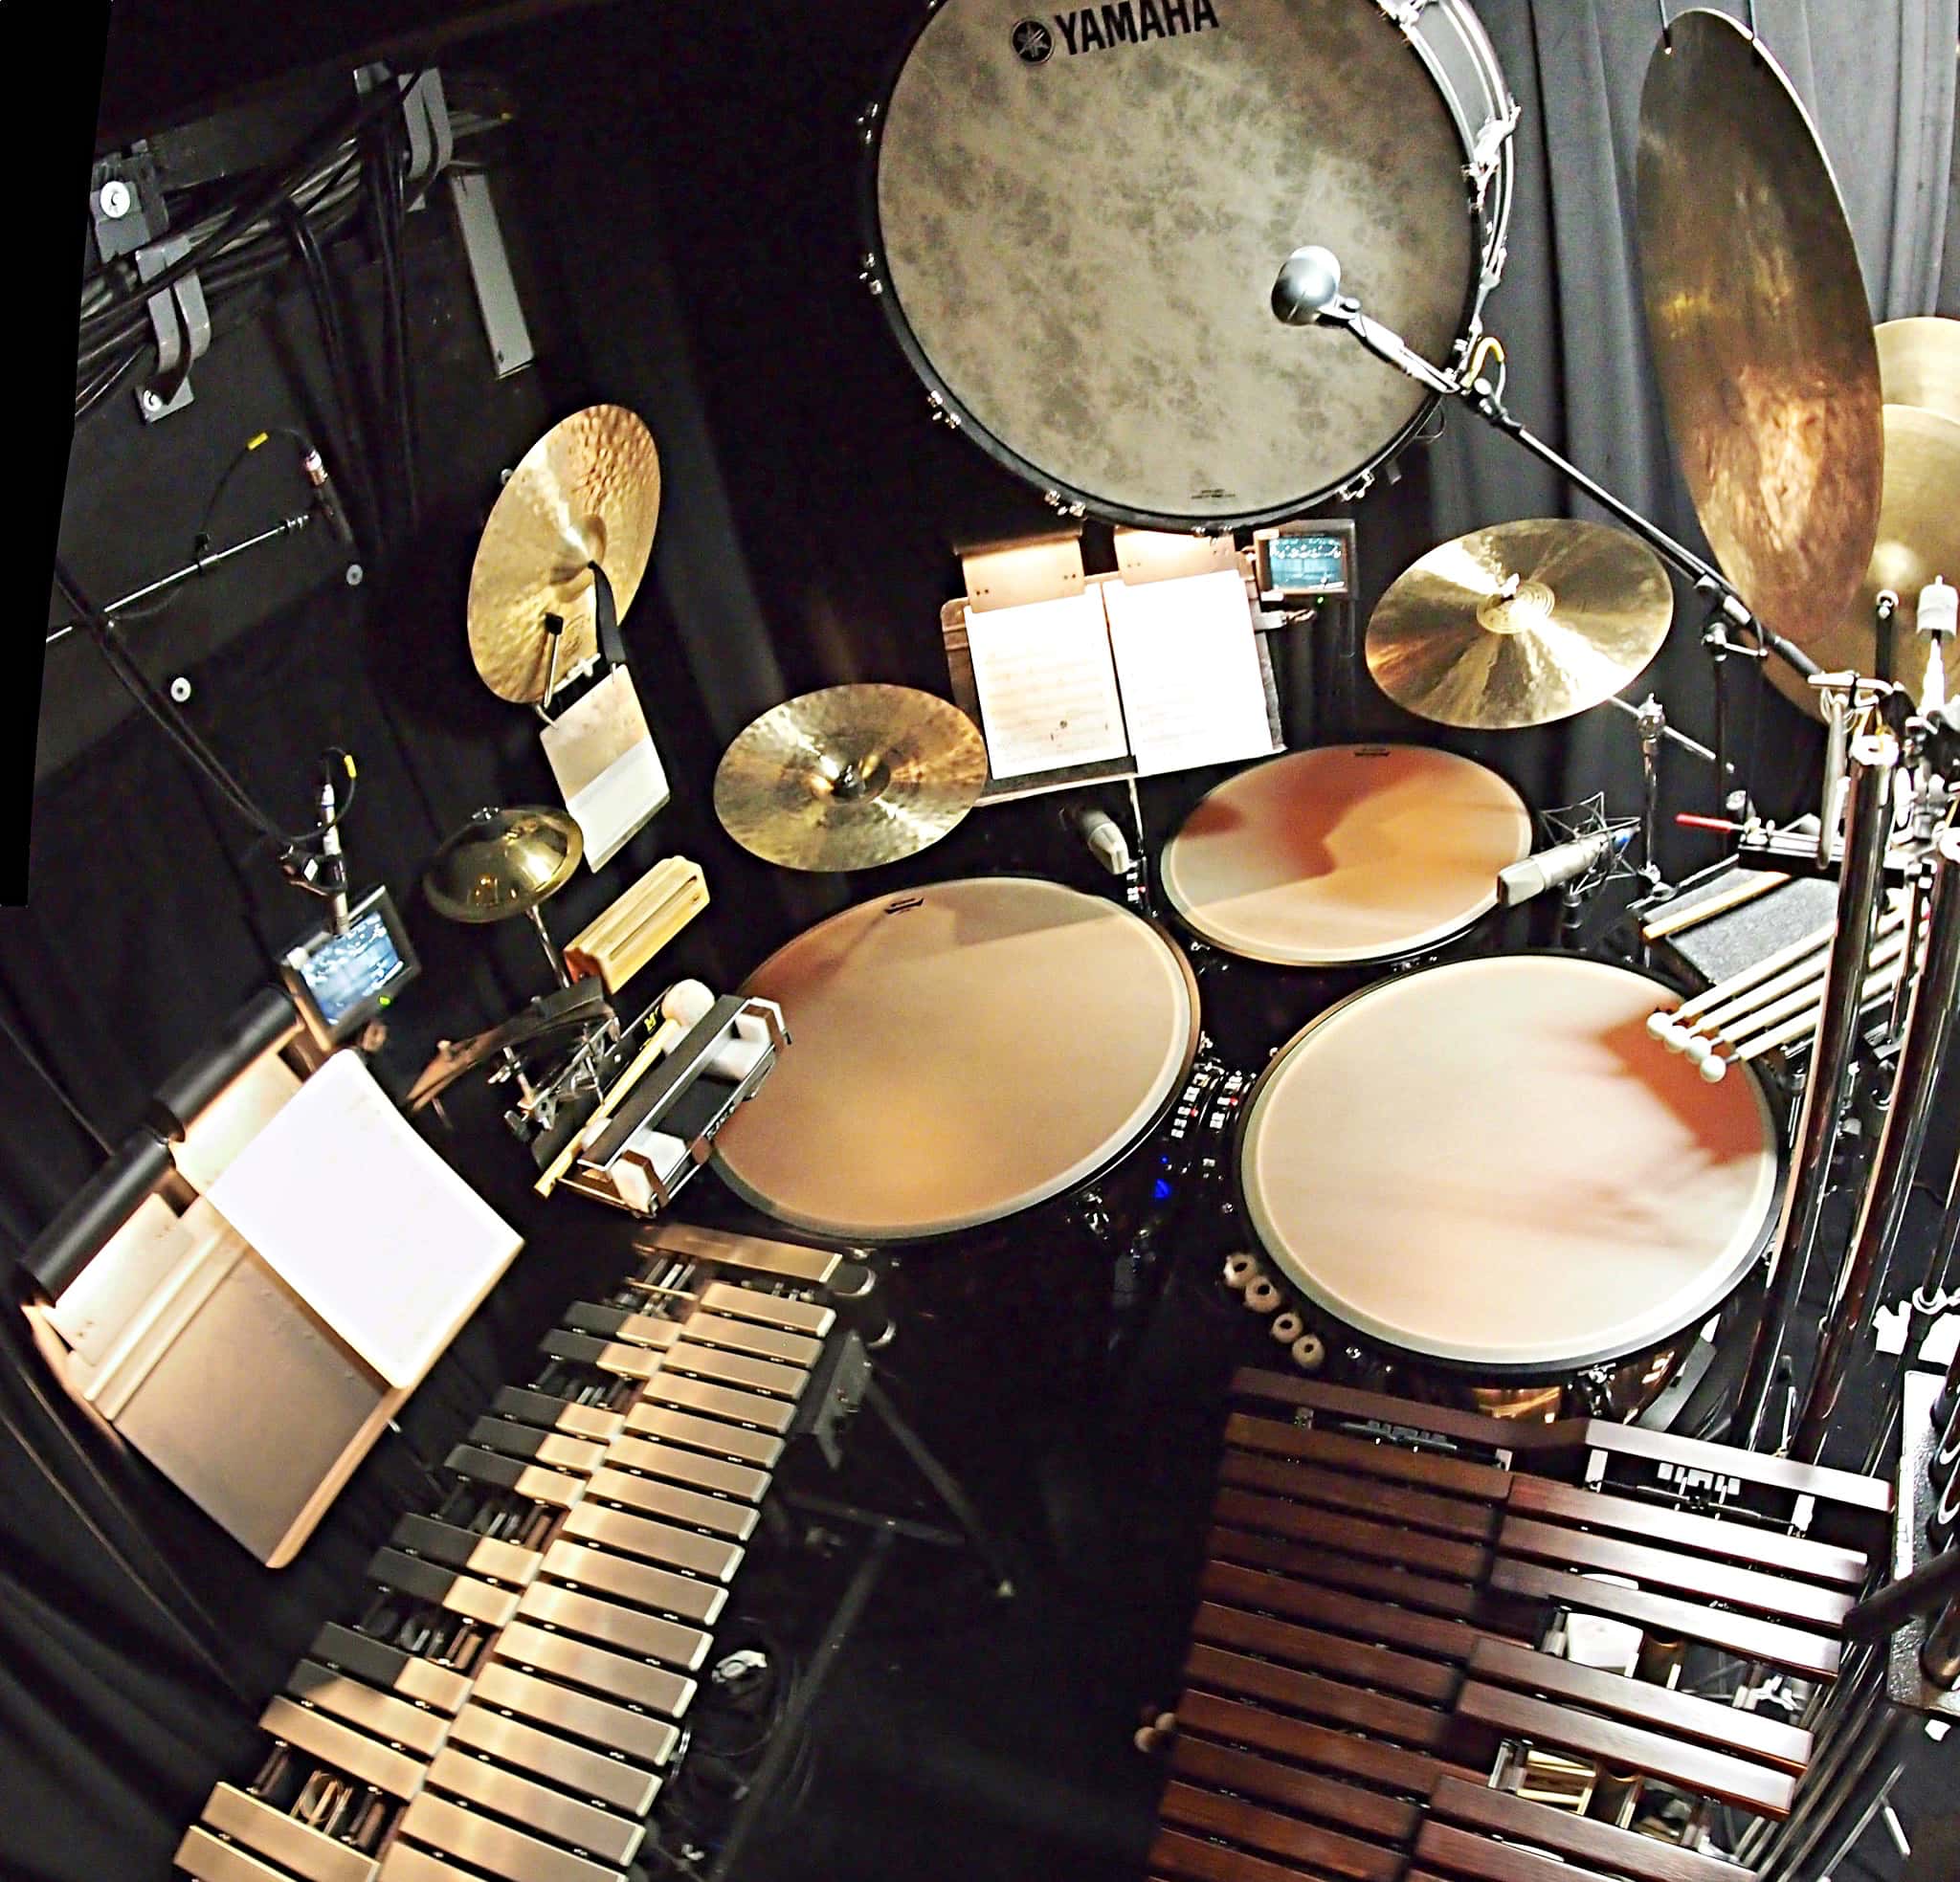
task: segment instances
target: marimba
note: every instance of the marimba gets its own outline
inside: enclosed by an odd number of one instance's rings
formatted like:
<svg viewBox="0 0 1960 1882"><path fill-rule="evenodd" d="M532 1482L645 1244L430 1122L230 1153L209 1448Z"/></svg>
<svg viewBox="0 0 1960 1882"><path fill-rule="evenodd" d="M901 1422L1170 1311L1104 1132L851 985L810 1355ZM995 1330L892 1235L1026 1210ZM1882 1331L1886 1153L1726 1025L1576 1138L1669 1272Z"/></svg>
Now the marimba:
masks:
<svg viewBox="0 0 1960 1882"><path fill-rule="evenodd" d="M1893 1490L1879 1480L1593 1420L1530 1427L1252 1369L1237 1375L1149 1871L1156 1882L1728 1882L1750 1872L1697 1846L1714 1805L1776 1822L1793 1809L1815 1750L1810 1730L1735 1701L1771 1672L1815 1690L1829 1688L1846 1660L1843 1623L1886 1547ZM1588 1616L1621 1624L1619 1661L1589 1664L1570 1650ZM1684 1689L1681 1672L1698 1648L1731 1669L1723 1697ZM1630 1827L1638 1807L1677 1797L1684 1840L1669 1841Z"/></svg>

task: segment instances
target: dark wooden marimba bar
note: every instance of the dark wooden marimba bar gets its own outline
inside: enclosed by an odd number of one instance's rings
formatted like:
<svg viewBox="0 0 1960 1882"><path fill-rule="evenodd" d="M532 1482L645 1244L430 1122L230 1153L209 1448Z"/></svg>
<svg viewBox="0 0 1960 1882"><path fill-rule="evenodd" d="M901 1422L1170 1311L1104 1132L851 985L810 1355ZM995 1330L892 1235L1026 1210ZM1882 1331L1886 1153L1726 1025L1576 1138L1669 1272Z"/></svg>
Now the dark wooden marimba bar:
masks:
<svg viewBox="0 0 1960 1882"><path fill-rule="evenodd" d="M1811 1729L1741 1703L1777 1673L1820 1703L1846 1664L1845 1621L1886 1554L1893 1488L1881 1480L1593 1420L1526 1426L1250 1369L1237 1374L1149 1871L1157 1882L1738 1882L1751 1871L1697 1847L1717 1805L1772 1825L1795 1809L1817 1751ZM1582 1616L1622 1624L1623 1667L1586 1664L1568 1650ZM1711 1660L1724 1673L1719 1694L1686 1690L1682 1669Z"/></svg>

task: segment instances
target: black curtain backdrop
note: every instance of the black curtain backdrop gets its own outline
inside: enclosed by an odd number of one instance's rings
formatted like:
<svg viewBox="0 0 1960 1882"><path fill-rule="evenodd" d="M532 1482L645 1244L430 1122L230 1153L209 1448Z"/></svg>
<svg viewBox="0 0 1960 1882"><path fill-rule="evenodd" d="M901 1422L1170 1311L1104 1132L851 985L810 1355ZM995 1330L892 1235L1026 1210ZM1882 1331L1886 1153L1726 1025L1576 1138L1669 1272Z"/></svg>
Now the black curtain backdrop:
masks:
<svg viewBox="0 0 1960 1882"><path fill-rule="evenodd" d="M436 1039L485 1026L544 984L523 934L447 928L413 889L434 843L481 802L548 801L552 787L527 717L489 699L466 662L461 605L474 542L505 467L553 420L598 398L639 410L659 440L666 490L653 574L625 629L676 802L602 879L584 875L550 915L567 934L661 854L701 860L717 902L669 957L673 968L730 985L772 945L830 908L910 881L1022 867L1091 879L1045 804L981 812L931 852L872 877L807 878L760 867L719 833L708 800L716 755L752 715L802 689L860 678L946 687L937 612L959 584L952 543L1045 528L1038 498L939 426L858 278L856 113L878 94L917 0L749 0L740 7L590 9L443 52L443 65L500 74L517 107L492 172L542 357L530 374L495 382L446 210L412 217L412 324L425 482L423 525L350 591L325 560L205 587L132 638L153 676L189 671L199 729L296 825L322 745L359 752L362 794L345 830L359 881L388 880L408 915L426 972L393 1013L383 1079L405 1083ZM345 1614L367 1558L421 1484L413 1456L391 1439L371 1456L294 1568L262 1572L151 1472L64 1404L12 1310L0 1322L0 1769L18 1806L0 1815L0 1873L60 1882L156 1875L213 1780L242 1775L257 1711L323 1619ZM30 907L0 913L0 1013L97 1130L120 1139L155 1085L266 975L270 955L317 915L146 723L124 713L84 647L50 656ZM1486 317L1506 344L1517 414L1669 527L1699 542L1667 452L1639 312L1632 237L1637 101L1660 18L1649 0L1487 0L1479 10L1525 110L1507 273ZM1854 223L1876 319L1933 311L1955 270L1945 246L1960 0L1760 0L1760 31L1815 112ZM100 598L178 560L215 473L256 424L312 421L326 396L304 299L293 293L201 364L193 410L145 432L122 399L78 431L69 477L63 551ZM542 1322L612 1257L612 1228L575 1202L529 1211L521 1160L482 1102L448 1144L530 1240L515 1272L409 1408L409 1438L434 1455L527 1357ZM1365 603L1437 541L1505 518L1574 513L1567 493L1518 450L1459 414L1357 507ZM1475 756L1548 808L1603 787L1619 814L1637 808L1632 722L1604 710L1545 733L1446 740L1377 702L1374 727ZM24 1247L100 1154L11 1042L0 1040L0 1246ZM1745 673L1734 717L1765 804L1793 810L1810 787L1812 730ZM1686 606L1647 686L1689 733L1710 734L1707 672ZM1163 835L1211 776L1153 783L1146 810ZM1671 755L1668 808L1707 805L1706 777Z"/></svg>

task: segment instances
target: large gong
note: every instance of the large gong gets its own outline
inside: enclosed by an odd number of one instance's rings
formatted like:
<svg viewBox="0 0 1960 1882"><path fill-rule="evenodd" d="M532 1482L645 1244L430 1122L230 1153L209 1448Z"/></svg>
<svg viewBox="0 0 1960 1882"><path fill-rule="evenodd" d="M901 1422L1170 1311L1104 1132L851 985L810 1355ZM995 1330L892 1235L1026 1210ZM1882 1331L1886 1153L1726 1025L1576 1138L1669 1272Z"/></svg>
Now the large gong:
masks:
<svg viewBox="0 0 1960 1882"><path fill-rule="evenodd" d="M1278 268L1298 245L1319 243L1339 255L1346 289L1428 358L1446 362L1497 277L1508 207L1510 100L1487 40L1462 0L1437 0L1402 26L1372 0L1136 0L1035 14L1024 0L949 0L928 12L884 101L868 113L867 277L938 404L973 439L1037 486L1118 521L1222 528L1293 516L1350 483L1403 442L1425 411L1429 395L1334 330L1281 327L1268 304Z"/></svg>

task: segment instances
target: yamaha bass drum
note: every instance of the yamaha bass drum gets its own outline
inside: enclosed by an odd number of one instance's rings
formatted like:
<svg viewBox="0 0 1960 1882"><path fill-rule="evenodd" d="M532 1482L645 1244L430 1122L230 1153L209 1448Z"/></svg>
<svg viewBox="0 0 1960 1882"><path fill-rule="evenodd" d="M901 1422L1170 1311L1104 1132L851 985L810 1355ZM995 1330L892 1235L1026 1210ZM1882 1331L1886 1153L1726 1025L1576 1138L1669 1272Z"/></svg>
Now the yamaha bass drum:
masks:
<svg viewBox="0 0 1960 1882"><path fill-rule="evenodd" d="M1426 357L1442 364L1472 339L1503 263L1517 113L1489 42L1464 0L1393 7L1377 0L1125 0L1036 13L1026 0L947 0L929 10L884 98L864 113L866 244L861 268L938 412L1065 511L1147 526L1217 531L1292 517L1365 481L1419 426L1433 396L1332 329L1281 327L1269 308L1275 275L1295 247L1318 243L1341 257L1347 288Z"/></svg>

